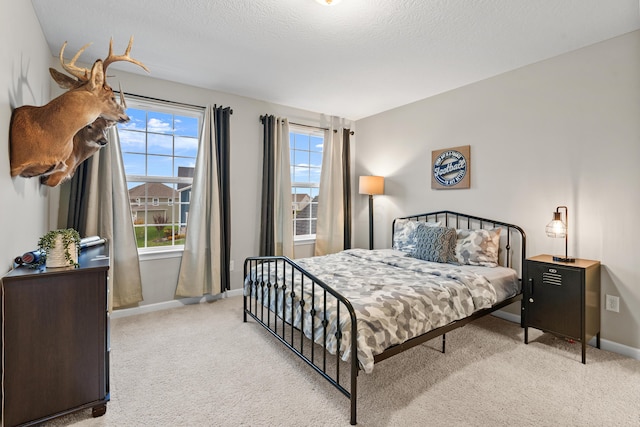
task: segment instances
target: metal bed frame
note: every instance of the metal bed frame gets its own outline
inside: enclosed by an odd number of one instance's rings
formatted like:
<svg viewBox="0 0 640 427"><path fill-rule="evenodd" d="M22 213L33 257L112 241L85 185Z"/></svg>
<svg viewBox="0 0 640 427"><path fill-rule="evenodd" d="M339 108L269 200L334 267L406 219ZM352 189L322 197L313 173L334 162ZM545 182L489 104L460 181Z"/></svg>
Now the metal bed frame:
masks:
<svg viewBox="0 0 640 427"><path fill-rule="evenodd" d="M357 401L357 379L359 368L357 357L357 325L355 312L350 302L338 292L288 258L280 256L247 257L244 264L244 276L249 282L249 295L245 290L243 301L244 310L243 321L247 322L248 315L298 356L350 400L350 425L356 425ZM351 322L351 355L349 361L349 374L346 382L340 372L340 355L344 349L339 349L333 356L323 349L317 350L316 345L303 334L305 317L301 315L299 328L293 326L293 308L289 320L285 319L285 307L284 300L280 308L275 300L275 314L270 309L272 291L277 295L279 290L284 293L288 286L293 286L297 278L301 285L300 291L304 294L305 289L309 289L312 295L311 308L311 330L315 331L315 321L316 307L326 308L327 298L334 298L338 301L336 317L337 330L335 336L339 344L342 334L340 329L341 305L345 307ZM500 265L513 268L519 272L519 280L522 284L522 271L526 254L526 234L519 226L503 222L450 211L439 211L398 218L420 221L441 221L444 226L471 229L502 227L500 242L499 260ZM522 292L489 308L477 311L467 317L450 323L387 349L373 358L376 363L442 335L442 352L445 353L446 333L522 299ZM268 273L266 281L257 279L265 277L264 273L273 268L284 273L287 264L291 267L290 281L285 280L272 284ZM321 323L324 333L324 342L327 342L327 326L329 322L326 315L326 309L322 309L324 317ZM321 288L323 297L321 301L314 300L316 287ZM329 357L335 357L335 366L332 370L326 366ZM251 269L256 269L256 280L252 280L249 276ZM259 302L259 295L265 296L265 287L267 301ZM304 309L305 302L303 297L298 304ZM295 294L292 289L290 297L293 305ZM392 226L392 235L395 228L395 219ZM511 252L517 252L517 257Z"/></svg>

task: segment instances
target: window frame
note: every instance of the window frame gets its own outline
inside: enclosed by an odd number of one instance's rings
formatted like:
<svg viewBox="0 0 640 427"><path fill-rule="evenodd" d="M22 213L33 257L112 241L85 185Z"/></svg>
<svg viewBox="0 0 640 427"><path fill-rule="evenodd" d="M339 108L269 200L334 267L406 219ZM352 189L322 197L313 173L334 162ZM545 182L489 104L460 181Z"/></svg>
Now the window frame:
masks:
<svg viewBox="0 0 640 427"><path fill-rule="evenodd" d="M326 136L324 128L314 126L290 124L289 129L289 140L291 183L292 196L299 194L295 189L317 189L318 197L320 192L322 166L322 162L324 154L324 145ZM295 168L300 168L300 164L295 163L291 155L295 151L301 151L309 153L309 164L305 167L308 169L318 169L319 173L318 182L298 181L294 181L294 172ZM311 137L318 137L322 138L322 146L320 161L320 166L311 166L311 153L318 153L317 149L312 151L310 146L308 150L300 150L295 147L293 143L295 134L303 135ZM300 219L296 218L296 211L293 206L298 202L292 198L292 223L294 244L314 243L316 239L316 233L302 234L296 234L297 223ZM309 202L310 208L310 218L301 218L309 221L309 229L313 229L313 222L317 225L318 201L314 201L313 191ZM315 210L315 218L313 215Z"/></svg>
<svg viewBox="0 0 640 427"><path fill-rule="evenodd" d="M145 111L147 123L144 130L134 130L145 134L145 165L148 161L148 136L156 133L149 132L148 123L148 113L171 114L174 121L176 116L193 118L197 119L196 153L193 159L193 169L197 161L199 146L205 114L205 108L178 104L167 101L143 98L127 95L127 108ZM193 177L187 177L152 175L128 174L124 170L127 183L127 192L131 189L128 184L150 184L155 183L172 184L175 189L179 184L192 185ZM141 196L134 201L127 197L132 208L136 203L139 207L144 205L143 217L145 222L143 228L147 228L154 225L147 216L155 207L168 207L173 210L174 206L180 211L184 205L178 198L177 203L175 197L171 197L173 203L169 203L160 197L155 197L149 201L149 195L144 195L144 203ZM149 246L145 229L145 246L137 248L139 255L165 252L184 251L184 244L176 244L173 240L170 245ZM165 157L171 157L173 162L177 159L192 158L188 156L180 156L175 154L175 137L183 137L172 132L165 134L174 138L173 143L172 154ZM176 222L172 220L171 225L180 227L181 222ZM132 218L140 216L138 212L132 212ZM120 146L121 155L128 154ZM186 215L183 224L188 224ZM186 205L190 206L191 197ZM156 198L159 198L158 203L154 203ZM134 224L134 228L139 227Z"/></svg>

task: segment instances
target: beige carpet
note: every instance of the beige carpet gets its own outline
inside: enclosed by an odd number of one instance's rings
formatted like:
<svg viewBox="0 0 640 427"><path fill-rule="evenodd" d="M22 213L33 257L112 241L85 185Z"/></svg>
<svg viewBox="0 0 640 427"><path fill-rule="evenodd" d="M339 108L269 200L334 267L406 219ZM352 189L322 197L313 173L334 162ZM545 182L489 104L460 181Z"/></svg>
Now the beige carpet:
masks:
<svg viewBox="0 0 640 427"><path fill-rule="evenodd" d="M254 322L242 323L242 298L234 297L218 301L113 320L111 324L111 399L104 417L93 419L87 410L54 420L49 426L349 426L349 401ZM490 316L447 334L447 354L439 353L439 338L382 362L371 373L359 375L358 425L366 426L640 426L640 362L610 352L587 347L587 365L580 364L580 346L530 329L532 340L528 346L523 343L523 330L516 324Z"/></svg>

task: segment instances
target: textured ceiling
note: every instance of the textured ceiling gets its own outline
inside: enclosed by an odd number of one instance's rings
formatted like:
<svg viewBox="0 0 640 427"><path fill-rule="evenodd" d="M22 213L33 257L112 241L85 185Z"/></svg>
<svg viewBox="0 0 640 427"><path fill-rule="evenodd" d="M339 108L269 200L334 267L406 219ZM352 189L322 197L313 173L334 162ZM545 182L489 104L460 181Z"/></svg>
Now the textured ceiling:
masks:
<svg viewBox="0 0 640 427"><path fill-rule="evenodd" d="M66 40L68 56L87 43L93 42L79 60L90 63L106 54L109 37L114 37L114 52L122 53L131 34L135 37L131 55L147 65L153 77L202 87L350 119L359 119L635 30L640 28L639 0L344 0L336 6L323 6L312 0L103 0L97 2L83 0L31 0L52 53L55 57ZM131 64L117 63L110 68L145 73Z"/></svg>

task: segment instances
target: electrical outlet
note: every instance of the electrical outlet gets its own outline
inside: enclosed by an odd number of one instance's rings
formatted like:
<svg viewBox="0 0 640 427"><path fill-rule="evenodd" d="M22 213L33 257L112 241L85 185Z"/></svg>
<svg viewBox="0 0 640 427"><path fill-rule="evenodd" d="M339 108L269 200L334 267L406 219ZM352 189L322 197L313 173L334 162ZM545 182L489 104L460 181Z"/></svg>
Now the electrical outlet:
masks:
<svg viewBox="0 0 640 427"><path fill-rule="evenodd" d="M229 266L229 270L232 271L234 271L234 260L230 260Z"/></svg>
<svg viewBox="0 0 640 427"><path fill-rule="evenodd" d="M619 312L619 298L618 296L606 295L606 299L605 302L606 306L606 310L615 312Z"/></svg>

